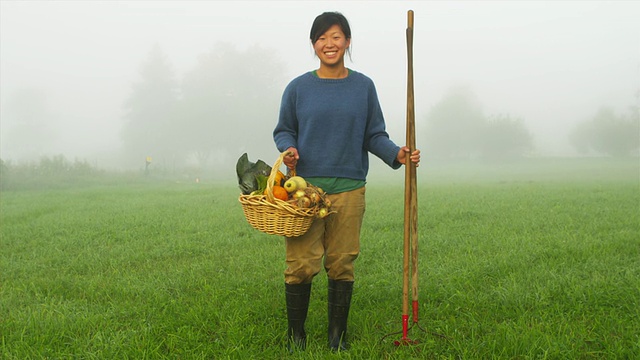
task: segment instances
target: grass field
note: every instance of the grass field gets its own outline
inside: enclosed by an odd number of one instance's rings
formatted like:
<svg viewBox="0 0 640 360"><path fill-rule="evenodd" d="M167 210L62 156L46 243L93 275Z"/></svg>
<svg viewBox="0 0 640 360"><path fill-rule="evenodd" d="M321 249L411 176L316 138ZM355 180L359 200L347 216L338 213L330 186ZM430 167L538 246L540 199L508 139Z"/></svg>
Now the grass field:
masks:
<svg viewBox="0 0 640 360"><path fill-rule="evenodd" d="M477 166L473 164L423 165L419 171L420 323L408 333L417 345L395 347L392 341L400 339L402 299L403 188L401 172L369 184L361 255L356 264L356 280L349 327L352 350L335 355L326 349L326 279L323 273L315 279L307 324L309 343L306 353L289 355L286 350L286 317L283 286L284 254L282 238L254 231L244 220L235 183L138 180L42 190L7 190L0 193L0 359L277 359L281 358L426 359L639 359L640 353L640 177L638 161L580 160L532 160L524 164Z"/></svg>

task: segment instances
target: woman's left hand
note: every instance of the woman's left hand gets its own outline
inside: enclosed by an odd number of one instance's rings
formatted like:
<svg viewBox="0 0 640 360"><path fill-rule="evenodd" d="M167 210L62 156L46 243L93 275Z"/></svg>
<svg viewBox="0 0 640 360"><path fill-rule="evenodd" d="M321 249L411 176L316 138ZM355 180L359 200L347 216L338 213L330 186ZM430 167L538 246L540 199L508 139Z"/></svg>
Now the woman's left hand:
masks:
<svg viewBox="0 0 640 360"><path fill-rule="evenodd" d="M400 148L400 149L397 156L397 161L401 163L401 164L405 164L406 157L406 153L410 151L410 147L404 146ZM419 167L420 157L420 151L419 149L415 149L411 154L410 158L411 162L415 163L417 168L418 165Z"/></svg>

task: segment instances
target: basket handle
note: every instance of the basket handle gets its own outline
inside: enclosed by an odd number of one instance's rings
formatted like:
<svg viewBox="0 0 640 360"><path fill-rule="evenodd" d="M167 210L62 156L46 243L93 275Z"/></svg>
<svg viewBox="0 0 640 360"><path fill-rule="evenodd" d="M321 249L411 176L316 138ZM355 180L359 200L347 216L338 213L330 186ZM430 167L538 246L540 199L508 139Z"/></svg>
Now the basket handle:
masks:
<svg viewBox="0 0 640 360"><path fill-rule="evenodd" d="M284 157L294 154L290 151L286 151L281 153L277 160L275 162L272 168L271 172L267 181L266 194L268 202L274 203L275 199L273 193L273 183L275 182L275 178L279 170L279 169L283 162ZM291 169L288 171L288 175L295 176L295 169Z"/></svg>

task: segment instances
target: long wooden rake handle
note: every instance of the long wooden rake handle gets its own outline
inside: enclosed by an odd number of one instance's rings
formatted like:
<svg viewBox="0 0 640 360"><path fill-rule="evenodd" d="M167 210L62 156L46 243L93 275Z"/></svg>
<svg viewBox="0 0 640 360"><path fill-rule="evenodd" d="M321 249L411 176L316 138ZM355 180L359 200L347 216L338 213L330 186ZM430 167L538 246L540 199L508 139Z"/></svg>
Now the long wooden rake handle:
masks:
<svg viewBox="0 0 640 360"><path fill-rule="evenodd" d="M403 313L402 317L403 327L403 342L408 342L407 336L409 313L409 270L411 266L413 322L418 322L418 297L417 238L417 194L416 165L410 161L411 153L416 149L415 130L415 112L413 70L413 35L414 15L413 10L408 10L408 25L406 31L408 65L407 82L407 102L406 125L406 144L410 150L406 153L405 168L405 195L404 218L403 298Z"/></svg>

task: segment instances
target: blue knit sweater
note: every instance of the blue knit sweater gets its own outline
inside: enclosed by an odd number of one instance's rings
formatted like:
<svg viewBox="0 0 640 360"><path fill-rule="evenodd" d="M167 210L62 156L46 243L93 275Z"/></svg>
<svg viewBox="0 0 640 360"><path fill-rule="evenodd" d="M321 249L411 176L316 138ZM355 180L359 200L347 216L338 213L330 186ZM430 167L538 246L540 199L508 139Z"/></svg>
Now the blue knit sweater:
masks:
<svg viewBox="0 0 640 360"><path fill-rule="evenodd" d="M309 72L299 76L290 82L283 92L278 123L273 133L275 143L280 153L291 147L297 148L300 158L296 166L296 173L303 177L334 177L361 180L366 180L369 167L368 152L374 154L391 167L397 170L401 165L396 159L400 147L390 140L373 81L365 75L351 70L349 76L342 79L321 79Z"/></svg>

